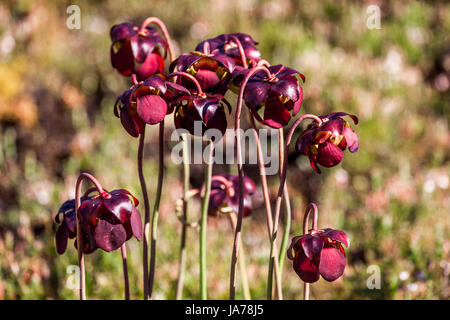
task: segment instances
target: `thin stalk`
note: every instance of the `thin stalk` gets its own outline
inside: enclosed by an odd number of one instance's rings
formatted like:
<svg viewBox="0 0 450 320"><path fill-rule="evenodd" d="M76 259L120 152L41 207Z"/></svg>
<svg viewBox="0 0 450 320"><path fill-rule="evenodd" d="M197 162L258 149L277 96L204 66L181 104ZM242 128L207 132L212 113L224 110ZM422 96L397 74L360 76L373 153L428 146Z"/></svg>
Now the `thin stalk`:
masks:
<svg viewBox="0 0 450 320"><path fill-rule="evenodd" d="M272 212L269 191L266 172L264 162L264 158L258 132L253 115L249 113L250 121L257 146L257 151L259 171L260 171L261 183L263 191L263 196L265 205L267 221L267 227L269 239L271 243L270 257L269 262L267 292L267 298L272 300L272 293L273 271L275 268L275 276L277 293L278 299L283 300L281 284L281 278L278 263L274 263L274 261L278 261L278 251L276 243L272 241L272 235L273 225Z"/></svg>
<svg viewBox="0 0 450 320"><path fill-rule="evenodd" d="M127 263L127 252L126 243L124 243L121 247L121 252L123 268L124 282L124 292L125 300L130 300L130 296L129 281Z"/></svg>
<svg viewBox="0 0 450 320"><path fill-rule="evenodd" d="M176 60L175 59L175 55L171 39L168 31L165 25L159 18L154 17L150 17L145 19L141 26L141 28L140 32L143 32L148 25L152 23L156 24L160 28L167 43L170 61Z"/></svg>
<svg viewBox="0 0 450 320"><path fill-rule="evenodd" d="M249 287L248 279L247 275L246 256L245 252L244 247L245 246L241 245L239 251L240 256L238 261L240 269L240 273L242 282L244 297L245 300L251 300L251 295ZM233 232L235 231L236 227L236 217L234 212L232 212L228 214L231 225Z"/></svg>
<svg viewBox="0 0 450 320"><path fill-rule="evenodd" d="M206 245L207 223L208 212L210 196L211 186L211 181L213 165L214 144L212 140L210 140L209 145L209 150L208 159L206 163L207 167L205 173L205 182L204 193L202 201L202 209L200 227L200 281L201 299L206 301L207 297L207 286L206 263Z"/></svg>
<svg viewBox="0 0 450 320"><path fill-rule="evenodd" d="M77 180L76 184L75 193L75 211L77 214L77 242L78 260L80 271L80 300L86 300L85 279L85 268L83 248L83 239L81 225L81 216L79 210L81 203L81 189L83 180L86 179L90 180L95 186L99 193L102 198L106 198L110 195L105 192L99 182L91 175L87 173L81 173Z"/></svg>
<svg viewBox="0 0 450 320"><path fill-rule="evenodd" d="M287 186L285 186L284 191L284 219L283 236L279 256L279 265L280 279L282 279L283 268L286 255L285 253L286 251L291 225L291 209L289 195ZM284 135L283 128L279 128L279 153L280 163L281 168L283 165L284 161L288 161L285 157L284 148Z"/></svg>
<svg viewBox="0 0 450 320"><path fill-rule="evenodd" d="M182 216L184 221L187 221L188 211L188 195L190 184L190 157L187 134L183 133L181 137L183 141L182 145L183 159L184 176L183 191L183 211ZM186 257L186 245L187 225L183 222L182 227L179 259L179 268L177 285L176 292L176 300L182 300L185 271Z"/></svg>
<svg viewBox="0 0 450 320"><path fill-rule="evenodd" d="M159 150L158 173L158 179L157 186L156 195L152 218L151 224L151 236L150 259L150 265L148 285L149 291L149 297L151 297L153 291L154 279L156 263L156 252L157 230L159 214L159 209L161 197L163 181L164 171L164 119L159 126Z"/></svg>
<svg viewBox="0 0 450 320"><path fill-rule="evenodd" d="M150 227L150 208L149 201L146 184L143 172L143 156L145 141L145 126L143 131L139 137L139 143L137 159L138 163L138 169L139 179L143 196L144 202L145 213L144 218L144 224L143 247L143 269L144 291L144 299L146 300L150 298L149 291L149 279L148 256L149 235Z"/></svg>
<svg viewBox="0 0 450 320"><path fill-rule="evenodd" d="M242 225L244 197L243 196L243 176L244 178L242 159L240 127L240 118L243 100L244 90L251 76L252 76L259 71L263 71L267 73L269 77L271 76L270 71L264 67L258 66L249 71L241 85L237 104L235 120L235 144L239 181L239 202L239 207L236 226L230 270L230 283L229 294L230 300L234 300L235 296L235 284L236 266Z"/></svg>
<svg viewBox="0 0 450 320"><path fill-rule="evenodd" d="M176 76L180 76L188 79L192 81L196 87L197 91L197 92L199 95L203 95L204 94L203 92L200 84L196 78L190 74L189 73L177 71L178 72L173 72L169 74L166 78L167 80L171 78Z"/></svg>

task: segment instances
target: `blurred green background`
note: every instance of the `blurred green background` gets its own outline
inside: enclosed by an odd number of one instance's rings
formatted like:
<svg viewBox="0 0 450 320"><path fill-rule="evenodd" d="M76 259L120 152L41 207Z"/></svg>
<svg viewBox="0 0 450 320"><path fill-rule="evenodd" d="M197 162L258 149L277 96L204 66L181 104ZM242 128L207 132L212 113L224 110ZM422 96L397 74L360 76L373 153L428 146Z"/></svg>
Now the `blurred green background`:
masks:
<svg viewBox="0 0 450 320"><path fill-rule="evenodd" d="M450 251L450 198L449 185L450 135L448 125L450 117L450 4L445 1L306 1L284 0L271 1L203 0L101 1L7 0L0 3L0 265L0 299L77 299L77 293L66 286L68 266L78 263L72 241L65 255L57 256L54 241L55 227L52 218L63 201L73 197L76 178L81 171L92 172L107 189L125 187L142 200L136 166L137 140L126 134L113 112L114 99L128 86L129 80L122 77L111 67L109 55L109 29L113 24L128 21L139 24L148 16L157 16L167 24L178 53L190 51L202 39L230 32L246 32L258 41L263 57L273 64L281 63L299 70L306 75L302 112L321 114L344 110L359 115L360 123L356 128L360 141L360 150L354 154L347 153L341 164L318 175L313 172L306 157L291 157L288 179L293 208L292 236L300 233L303 210L309 201L318 202L320 212L319 227L332 227L347 231L352 241L344 277L332 283L321 280L312 286L312 299L450 299ZM167 141L166 171L160 217L155 290L155 299L174 299L181 226L174 215L174 203L181 194L181 168L172 164ZM233 235L227 217L209 218L207 251L209 299L228 298L228 277ZM247 254L248 275L253 298L264 299L269 249L263 208L259 208L243 223L243 239ZM99 250L87 257L87 295L93 299L123 299L122 266L119 252L107 253ZM188 258L184 298L199 298L198 231L190 228L188 235ZM130 279L133 298L142 298L141 244L132 239L128 242ZM157 127L148 129L145 159L145 172L152 205L156 181ZM289 260L283 268L285 298L298 299L302 297L302 283L293 270ZM76 3L81 9L81 30L68 30L66 7ZM367 29L367 9L372 3L381 7L381 29ZM378 265L381 272L381 289L369 290L366 285L369 265ZM191 180L194 187L202 183L203 167L194 165ZM200 204L197 199L191 204L190 217L195 220L199 215ZM269 181L274 199L279 180L272 176ZM247 166L246 171L259 183L256 167ZM174 124L170 114L166 132L168 141ZM237 297L244 297L239 283Z"/></svg>

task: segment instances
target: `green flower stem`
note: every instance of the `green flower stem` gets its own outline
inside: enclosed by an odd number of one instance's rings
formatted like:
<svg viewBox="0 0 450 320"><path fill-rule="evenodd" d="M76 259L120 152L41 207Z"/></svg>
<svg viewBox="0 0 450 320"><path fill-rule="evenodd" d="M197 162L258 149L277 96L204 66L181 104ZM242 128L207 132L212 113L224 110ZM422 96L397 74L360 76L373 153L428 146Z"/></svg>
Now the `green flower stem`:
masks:
<svg viewBox="0 0 450 320"><path fill-rule="evenodd" d="M143 172L143 156L145 141L145 126L143 132L139 135L138 158L138 172L140 184L144 202L145 215L144 216L144 224L143 247L143 263L144 299L146 300L150 298L149 291L149 278L148 255L149 236L150 224L150 208L149 201L146 184Z"/></svg>
<svg viewBox="0 0 450 320"><path fill-rule="evenodd" d="M214 145L211 139L209 145L209 149L208 160L206 164L205 179L205 186L204 193L202 201L202 209L200 227L200 281L201 299L206 301L207 297L207 286L206 263L206 241L207 221L209 204L211 187L211 182L213 163Z"/></svg>
<svg viewBox="0 0 450 320"><path fill-rule="evenodd" d="M151 224L151 236L150 259L150 265L148 285L149 291L149 297L151 297L153 290L154 280L156 261L156 250L157 232L159 213L159 209L161 197L163 181L164 173L164 119L159 126L159 150L158 173L158 180L154 207Z"/></svg>
<svg viewBox="0 0 450 320"><path fill-rule="evenodd" d="M286 251L291 225L291 209L289 195L287 186L285 186L284 191L284 221L283 236L279 256L279 266L280 278L282 282L282 276L284 263L286 255L285 253ZM284 156L285 155L284 148L284 135L283 128L279 128L279 156L280 160L279 162L281 167L283 166L283 162L286 160Z"/></svg>
<svg viewBox="0 0 450 320"><path fill-rule="evenodd" d="M188 211L188 194L190 186L190 157L187 134L183 133L181 136L182 141L183 159L183 165L184 171L183 176L184 180L183 187L183 211L182 216L184 221L187 221ZM179 259L179 269L176 292L176 300L182 300L186 261L186 245L187 225L183 222L182 227Z"/></svg>

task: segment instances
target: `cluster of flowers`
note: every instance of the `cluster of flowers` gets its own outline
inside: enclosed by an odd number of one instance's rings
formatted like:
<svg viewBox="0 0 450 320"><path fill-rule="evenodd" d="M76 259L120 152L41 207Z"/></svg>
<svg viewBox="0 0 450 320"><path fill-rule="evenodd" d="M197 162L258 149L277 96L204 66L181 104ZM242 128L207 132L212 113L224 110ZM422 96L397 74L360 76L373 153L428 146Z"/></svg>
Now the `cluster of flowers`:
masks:
<svg viewBox="0 0 450 320"><path fill-rule="evenodd" d="M262 59L255 40L250 35L241 33L224 34L200 42L192 52L182 54L172 61L168 67L169 73L165 73L165 59L170 48L167 37L162 37L158 31L145 23L141 26L124 23L113 26L110 33L112 43L110 51L112 66L124 76L132 77L133 84L118 97L114 109L114 114L119 118L125 130L134 138L143 134L146 124L153 125L161 123L173 112L175 128L182 128L194 135L194 122L201 121L204 133L207 129L217 129L224 133L227 127L227 113L231 113L232 108L225 98L226 92L243 93L243 99L250 113L260 124L279 129L285 127L300 111L303 99L302 85L305 81L305 76L296 70L280 65L270 65ZM139 241L143 235L140 215L136 208L138 201L128 191L120 189L93 196L83 195L78 215L83 237L83 252L89 253L98 248L108 251L115 250L134 235ZM345 267L345 253L343 246L348 247L349 241L344 232L330 229L318 230L313 228L307 234L294 238L287 255L294 260L293 267L302 280L309 283L317 281L320 274L328 281L333 281L342 275ZM320 174L319 165L332 168L341 162L346 148L351 152L358 151L358 137L343 116L349 116L357 125L358 117L342 112L336 112L328 115L320 116L321 122L313 122L300 135L296 144L296 151L309 157L313 169ZM252 196L259 194L255 184L250 178L244 177L244 194L239 194L239 177L227 174L212 177L208 214L238 212L240 196L244 198L243 216L248 216L252 209ZM58 252L63 254L67 245L67 239L76 237L77 216L74 199L63 204L57 217L61 224L56 234Z"/></svg>

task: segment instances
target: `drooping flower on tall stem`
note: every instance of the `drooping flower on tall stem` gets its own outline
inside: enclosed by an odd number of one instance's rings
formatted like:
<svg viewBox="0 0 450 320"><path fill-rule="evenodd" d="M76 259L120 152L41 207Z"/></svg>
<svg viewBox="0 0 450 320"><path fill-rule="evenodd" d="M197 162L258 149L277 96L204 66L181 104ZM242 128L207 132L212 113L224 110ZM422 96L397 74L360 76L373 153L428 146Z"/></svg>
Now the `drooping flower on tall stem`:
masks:
<svg viewBox="0 0 450 320"><path fill-rule="evenodd" d="M353 120L355 124L358 124L358 118L354 115L343 112L336 112L328 115L320 116L322 121L321 125L314 123L308 126L306 130L301 134L297 141L296 146L297 151L304 155L308 155L312 168L318 173L322 173L317 164L327 167L331 167L335 166L341 162L344 156L344 150L348 147L349 151L353 153L357 151L359 146L357 135L349 125L347 121L342 118L347 115Z"/></svg>
<svg viewBox="0 0 450 320"><path fill-rule="evenodd" d="M96 179L88 173L82 173L79 177L76 184L75 199L67 201L61 206L56 217L56 222L61 222L56 234L57 251L60 255L65 252L69 238L76 238L75 243L78 253L80 272L80 299L85 300L85 283L84 254L91 253L98 248L108 252L121 248L122 259L124 260L125 298L129 299L129 289L126 262L126 253L125 242L134 235L140 242L142 238L142 223L140 214L136 207L140 202L125 189L120 189L109 192L105 191ZM81 197L81 186L84 179L88 179L93 183L98 194L91 196L87 196L94 190L90 189Z"/></svg>
<svg viewBox="0 0 450 320"><path fill-rule="evenodd" d="M135 86L138 80L142 81L156 73L162 72L164 66L160 50L155 51L159 44L168 51L170 62L174 60L175 56L169 33L164 23L156 17L150 17L145 19L140 28L124 24L112 28L111 35L113 42L111 53L112 64L124 75L128 76L136 74L132 81ZM144 299L150 299L152 293L156 255L155 250L157 223L152 223L158 219L152 219L151 234L152 238L151 242L150 263L149 268L148 231L150 227L150 207L143 170L143 155L145 139L145 118L150 122L158 123L165 105L154 94L135 95L141 100L143 106L150 104L148 99L158 101L156 109L142 108L143 120L138 116L136 99L136 114L128 97L131 92L123 94L121 100L123 106L120 110L119 116L126 130L133 136L139 136L139 142L137 159L138 163L138 171L143 197L145 209L144 228L143 255L143 267ZM163 159L164 145L164 119L159 122L159 138L158 181L153 214L153 218L158 217L162 189L164 165ZM147 26L151 24L156 24L162 32L165 42L160 40L152 29Z"/></svg>
<svg viewBox="0 0 450 320"><path fill-rule="evenodd" d="M296 70L279 65L274 65L267 68L269 72L259 71L253 75L246 85L246 89L244 93L244 101L249 108L253 116L261 123L273 128L280 128L288 124L291 118L299 112L303 99L303 92L299 82L295 75L298 75L305 82L304 76ZM234 72L230 87L242 88L241 82L252 69L246 69Z"/></svg>
<svg viewBox="0 0 450 320"><path fill-rule="evenodd" d="M329 228L321 229L317 229L318 215L318 210L315 204L311 202L306 209L303 224L303 235L294 237L290 246L287 252L288 258L293 261L293 269L301 279L305 282L304 297L305 300L309 299L309 284L318 281L321 275L326 280L330 282L334 281L343 275L346 264L346 255L345 248L349 247L350 241L345 232ZM308 220L311 209L313 212L313 221L312 228L308 231Z"/></svg>

